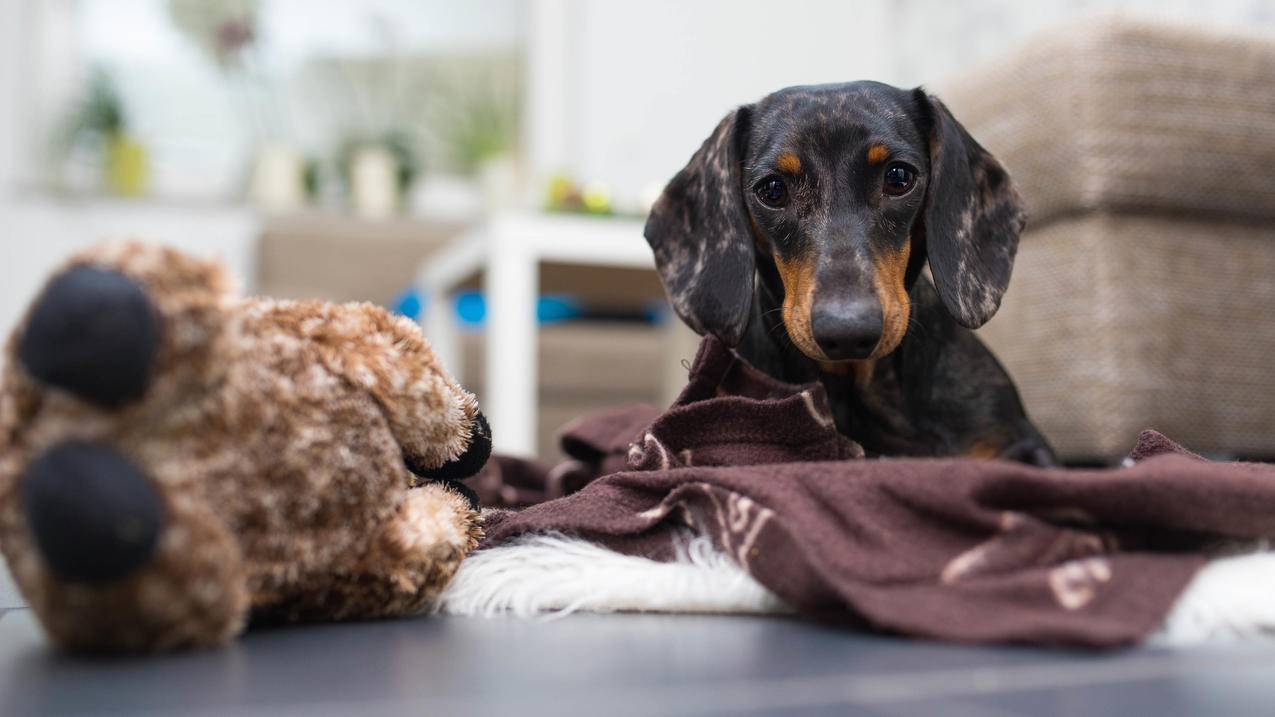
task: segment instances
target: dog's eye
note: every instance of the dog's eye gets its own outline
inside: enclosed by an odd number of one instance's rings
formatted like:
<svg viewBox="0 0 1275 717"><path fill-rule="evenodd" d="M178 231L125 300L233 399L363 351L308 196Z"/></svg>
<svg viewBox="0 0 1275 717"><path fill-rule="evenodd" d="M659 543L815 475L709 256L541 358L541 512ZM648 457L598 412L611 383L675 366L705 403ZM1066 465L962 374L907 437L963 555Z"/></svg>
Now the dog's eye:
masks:
<svg viewBox="0 0 1275 717"><path fill-rule="evenodd" d="M778 177L772 176L764 179L758 184L754 190L760 201L773 208L783 207L788 201L788 190L783 180Z"/></svg>
<svg viewBox="0 0 1275 717"><path fill-rule="evenodd" d="M883 177L883 193L892 196L900 196L908 192L914 184L917 176L916 171L908 165L900 163L894 163L887 167Z"/></svg>

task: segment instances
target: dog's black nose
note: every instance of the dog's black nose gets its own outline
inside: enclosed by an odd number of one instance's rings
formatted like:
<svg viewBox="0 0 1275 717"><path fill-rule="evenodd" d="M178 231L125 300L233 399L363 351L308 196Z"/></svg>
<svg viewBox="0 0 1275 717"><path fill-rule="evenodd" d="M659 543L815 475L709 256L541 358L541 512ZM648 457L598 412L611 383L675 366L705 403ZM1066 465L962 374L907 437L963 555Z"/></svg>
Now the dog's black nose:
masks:
<svg viewBox="0 0 1275 717"><path fill-rule="evenodd" d="M77 266L54 278L30 314L29 322L18 342L18 358L28 371L41 382L70 391L82 399L108 408L118 406L141 396L147 387L160 339L160 326L157 312L141 286L121 273L94 266Z"/></svg>
<svg viewBox="0 0 1275 717"><path fill-rule="evenodd" d="M852 360L865 359L872 353L881 337L883 330L882 310L876 302L858 300L841 302L829 301L817 303L811 313L811 331L816 342L830 360Z"/></svg>
<svg viewBox="0 0 1275 717"><path fill-rule="evenodd" d="M86 583L101 583L123 578L149 561L156 547L163 522L162 500L155 489L135 465L109 447L83 442L67 442L55 446L34 460L26 469L21 484L23 503L29 525L39 551L53 573L63 580Z"/></svg>

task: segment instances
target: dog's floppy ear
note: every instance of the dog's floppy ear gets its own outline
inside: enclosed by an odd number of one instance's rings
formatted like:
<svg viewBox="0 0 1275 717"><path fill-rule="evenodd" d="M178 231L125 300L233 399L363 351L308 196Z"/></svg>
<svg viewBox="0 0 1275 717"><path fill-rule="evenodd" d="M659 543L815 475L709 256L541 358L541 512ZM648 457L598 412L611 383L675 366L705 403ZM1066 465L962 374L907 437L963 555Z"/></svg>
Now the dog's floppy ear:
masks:
<svg viewBox="0 0 1275 717"><path fill-rule="evenodd" d="M754 284L755 259L749 219L742 192L741 166L750 112L749 107L741 107L725 117L684 168L672 179L652 208L643 232L653 251L660 276L675 311L696 333L716 335L731 345L737 345L747 325Z"/></svg>
<svg viewBox="0 0 1275 717"><path fill-rule="evenodd" d="M977 328L989 320L998 308L1009 281L1021 231L1026 221L1022 202L1006 171L995 158L974 140L938 99L918 88L913 94L923 116L922 129L928 131L930 174L922 220L928 260L934 280L944 304L957 321L968 328Z"/></svg>

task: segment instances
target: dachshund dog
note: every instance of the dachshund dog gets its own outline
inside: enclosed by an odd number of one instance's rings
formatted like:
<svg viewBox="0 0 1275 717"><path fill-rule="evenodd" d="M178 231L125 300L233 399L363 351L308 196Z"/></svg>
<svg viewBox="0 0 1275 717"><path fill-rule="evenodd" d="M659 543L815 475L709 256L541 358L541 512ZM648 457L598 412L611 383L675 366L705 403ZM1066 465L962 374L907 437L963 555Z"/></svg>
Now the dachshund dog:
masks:
<svg viewBox="0 0 1275 717"><path fill-rule="evenodd" d="M907 90L872 82L786 88L727 115L653 206L645 228L664 286L678 315L699 334L716 334L761 370L787 382L821 381L827 389L838 428L872 455L1003 457L1041 465L1055 465L1053 450L1027 417L1013 382L973 331L995 314L1007 285L1026 214L1005 169L967 133L939 100L920 89Z"/></svg>

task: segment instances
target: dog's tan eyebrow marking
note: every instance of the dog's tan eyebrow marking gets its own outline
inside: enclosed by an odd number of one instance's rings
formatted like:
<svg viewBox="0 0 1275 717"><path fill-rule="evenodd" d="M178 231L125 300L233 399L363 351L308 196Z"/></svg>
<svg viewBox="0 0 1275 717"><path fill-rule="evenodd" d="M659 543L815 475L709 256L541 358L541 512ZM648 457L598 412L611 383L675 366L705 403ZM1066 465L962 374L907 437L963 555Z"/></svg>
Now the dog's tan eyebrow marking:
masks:
<svg viewBox="0 0 1275 717"><path fill-rule="evenodd" d="M791 152L786 152L779 155L776 162L777 168L782 171L793 174L800 172L801 168L801 162L798 156Z"/></svg>
<svg viewBox="0 0 1275 717"><path fill-rule="evenodd" d="M879 143L875 143L868 147L866 155L867 162L871 165L881 164L889 155L889 149L886 145Z"/></svg>

